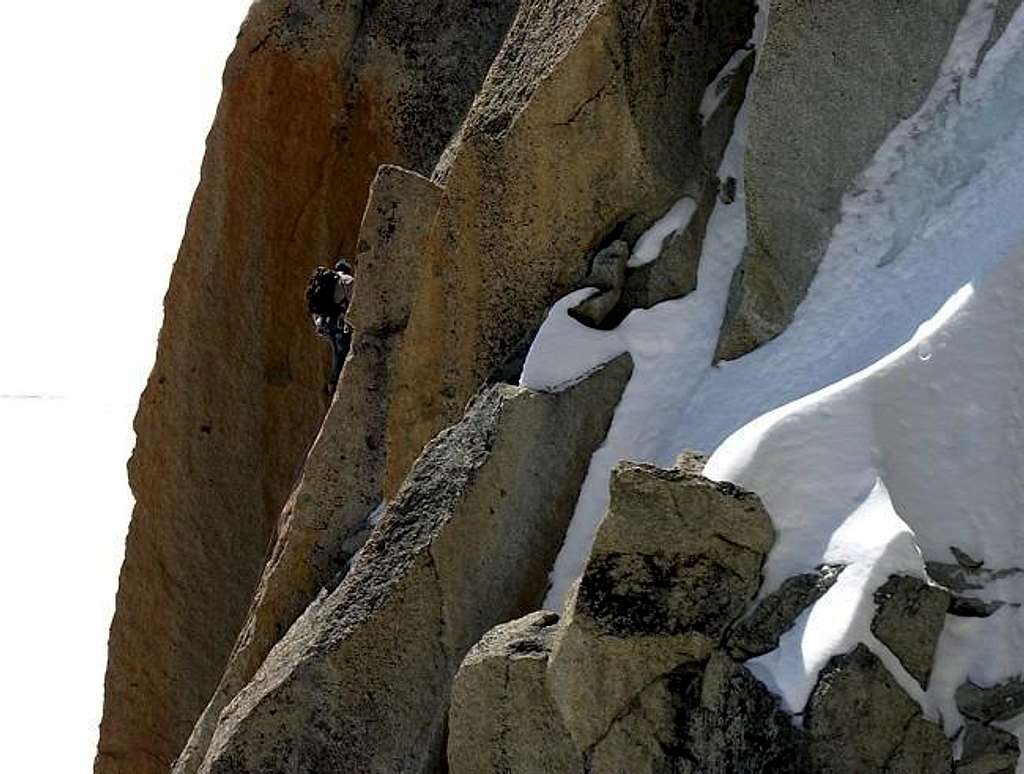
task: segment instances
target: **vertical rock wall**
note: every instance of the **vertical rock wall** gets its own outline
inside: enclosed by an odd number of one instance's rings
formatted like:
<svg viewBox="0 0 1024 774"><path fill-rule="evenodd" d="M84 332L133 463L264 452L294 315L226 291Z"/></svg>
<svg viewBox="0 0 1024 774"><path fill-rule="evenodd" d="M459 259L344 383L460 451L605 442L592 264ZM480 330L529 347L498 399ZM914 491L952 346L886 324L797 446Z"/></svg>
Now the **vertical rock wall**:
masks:
<svg viewBox="0 0 1024 774"><path fill-rule="evenodd" d="M696 197L708 182L702 165L700 104L708 82L750 35L755 5L747 0L676 2L669 0L525 0L465 122L433 175L444 188L396 374L389 426L388 493L395 492L423 444L458 417L472 394L524 336L534 330L551 304L583 278L589 253L620 236L630 240L686 192Z"/></svg>
<svg viewBox="0 0 1024 774"><path fill-rule="evenodd" d="M401 168L384 166L375 178L360 233L358 288L348 317L355 329L351 354L344 368L335 398L306 461L301 477L284 508L272 553L259 581L247 619L218 686L176 764L175 772L194 772L200 764L223 708L252 677L275 643L324 587L334 588L368 529L367 516L382 499L386 449L384 438L393 355L407 324L419 251L438 201L439 189L427 179Z"/></svg>
<svg viewBox="0 0 1024 774"><path fill-rule="evenodd" d="M166 772L218 682L259 578L275 523L324 412L325 347L311 335L302 293L313 266L353 253L369 184L380 163L391 161L429 172L466 111L516 7L513 1L445 2L440 9L413 2L362 3L267 0L254 3L225 71L222 101L208 140L202 174L168 292L156 363L136 416L137 445L128 471L136 500L111 632L97 772Z"/></svg>
<svg viewBox="0 0 1024 774"><path fill-rule="evenodd" d="M838 221L841 198L893 128L919 108L932 87L966 6L966 0L912 0L896 3L883 0L814 3L803 0L771 0L767 35L755 75L747 160L748 248L734 282L716 357L733 360L783 331L810 286L833 228Z"/></svg>

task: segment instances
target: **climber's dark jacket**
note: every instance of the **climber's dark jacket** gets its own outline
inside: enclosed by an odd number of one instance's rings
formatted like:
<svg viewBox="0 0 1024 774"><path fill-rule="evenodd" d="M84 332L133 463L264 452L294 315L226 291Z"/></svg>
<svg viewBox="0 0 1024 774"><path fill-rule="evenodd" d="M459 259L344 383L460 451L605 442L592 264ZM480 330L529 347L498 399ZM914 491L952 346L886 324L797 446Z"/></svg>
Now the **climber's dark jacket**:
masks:
<svg viewBox="0 0 1024 774"><path fill-rule="evenodd" d="M317 334L328 339L332 346L332 367L327 389L328 394L333 393L350 346L352 330L345 317L351 300L354 283L351 269L346 262L340 260L333 270L319 266L307 286L306 295L309 312L312 318Z"/></svg>

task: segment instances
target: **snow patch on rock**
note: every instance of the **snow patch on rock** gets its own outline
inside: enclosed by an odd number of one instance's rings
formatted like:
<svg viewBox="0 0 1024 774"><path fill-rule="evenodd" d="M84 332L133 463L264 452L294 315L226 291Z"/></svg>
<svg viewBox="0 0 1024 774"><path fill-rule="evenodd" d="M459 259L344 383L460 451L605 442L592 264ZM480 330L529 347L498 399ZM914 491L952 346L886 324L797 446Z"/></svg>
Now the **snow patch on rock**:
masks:
<svg viewBox="0 0 1024 774"><path fill-rule="evenodd" d="M686 229L690 221L697 210L697 201L689 196L680 199L657 221L639 238L627 263L627 267L634 268L650 263L660 255L665 240L677 232Z"/></svg>

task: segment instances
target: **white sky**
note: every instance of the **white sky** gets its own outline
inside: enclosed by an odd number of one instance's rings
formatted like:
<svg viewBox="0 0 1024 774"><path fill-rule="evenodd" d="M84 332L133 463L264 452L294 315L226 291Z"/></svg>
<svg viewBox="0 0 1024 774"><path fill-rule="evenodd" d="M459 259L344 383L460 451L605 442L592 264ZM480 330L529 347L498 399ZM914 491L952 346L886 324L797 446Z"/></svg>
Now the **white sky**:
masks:
<svg viewBox="0 0 1024 774"><path fill-rule="evenodd" d="M0 573L0 602L4 623L0 644L0 711L5 771L50 774L91 771L101 707L106 641L131 504L124 467L133 442L131 422L137 397L152 364L164 290L198 175L205 137L216 106L224 63L249 0L178 0L174 2L53 0L4 4L4 42L0 49L0 432L0 518L5 528Z"/></svg>

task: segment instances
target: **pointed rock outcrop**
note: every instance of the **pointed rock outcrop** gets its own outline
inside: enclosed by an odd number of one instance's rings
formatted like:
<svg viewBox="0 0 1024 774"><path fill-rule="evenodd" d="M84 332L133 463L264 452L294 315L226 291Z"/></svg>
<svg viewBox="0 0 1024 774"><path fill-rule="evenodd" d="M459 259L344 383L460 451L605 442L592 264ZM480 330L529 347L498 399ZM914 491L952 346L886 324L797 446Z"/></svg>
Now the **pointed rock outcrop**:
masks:
<svg viewBox="0 0 1024 774"><path fill-rule="evenodd" d="M569 597L549 668L550 688L579 749L587 753L608 733L614 721L646 687L681 665L705 662L731 622L739 617L760 586L762 565L775 537L770 520L756 495L729 484L713 482L688 470L683 467L665 471L649 465L623 463L613 472L610 507L598 531L586 571Z"/></svg>
<svg viewBox="0 0 1024 774"><path fill-rule="evenodd" d="M563 393L545 394L501 384L488 389L471 405L462 421L432 440L339 587L312 604L273 649L251 682L232 699L221 715L200 771L215 774L292 770L354 772L430 771L444 755L443 736L451 680L463 656L492 626L526 612L539 603L547 584L547 573L564 533L592 452L602 440L632 368L625 355Z"/></svg>

